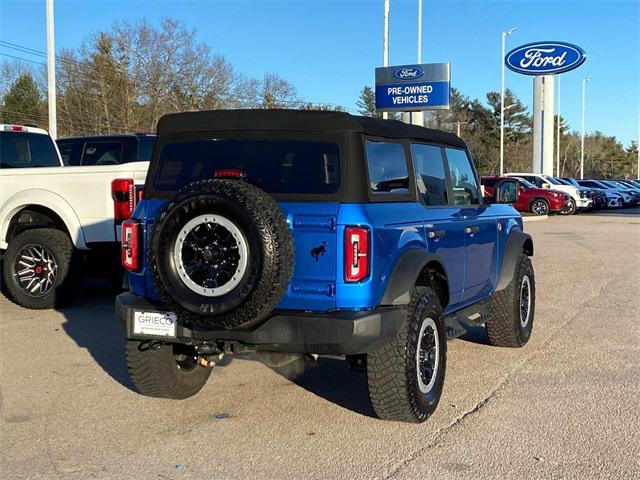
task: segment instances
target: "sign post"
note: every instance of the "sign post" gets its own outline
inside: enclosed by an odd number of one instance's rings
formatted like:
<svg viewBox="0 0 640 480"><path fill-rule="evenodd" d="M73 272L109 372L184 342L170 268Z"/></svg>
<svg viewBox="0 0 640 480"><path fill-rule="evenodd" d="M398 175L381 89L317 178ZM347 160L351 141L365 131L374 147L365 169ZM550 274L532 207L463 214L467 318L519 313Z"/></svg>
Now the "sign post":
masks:
<svg viewBox="0 0 640 480"><path fill-rule="evenodd" d="M434 109L449 109L450 101L450 63L445 63L409 65L376 68L376 110L385 112L396 111L404 112L419 111Z"/></svg>
<svg viewBox="0 0 640 480"><path fill-rule="evenodd" d="M554 148L554 76L569 71L578 67L586 60L586 54L580 47L566 42L536 42L519 46L509 52L505 57L505 63L509 69L518 73L534 76L533 87L534 92L533 105L533 117L534 121L533 134L532 172L553 176Z"/></svg>

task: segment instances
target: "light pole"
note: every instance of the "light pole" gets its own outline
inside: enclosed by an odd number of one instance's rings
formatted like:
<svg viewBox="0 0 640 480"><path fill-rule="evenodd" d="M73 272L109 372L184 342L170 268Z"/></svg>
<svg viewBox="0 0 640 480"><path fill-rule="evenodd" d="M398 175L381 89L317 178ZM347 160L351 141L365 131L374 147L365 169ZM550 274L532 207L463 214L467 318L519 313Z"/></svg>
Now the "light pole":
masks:
<svg viewBox="0 0 640 480"><path fill-rule="evenodd" d="M389 46L388 42L389 32L389 12L390 8L389 1L391 0L384 0L384 15L383 38L383 66L386 67L388 66L389 58ZM382 113L382 119L388 119L388 114L386 111Z"/></svg>
<svg viewBox="0 0 640 480"><path fill-rule="evenodd" d="M46 0L47 43L47 47L48 93L49 135L55 140L57 136L56 107L55 67L54 29L54 19L53 0Z"/></svg>
<svg viewBox="0 0 640 480"><path fill-rule="evenodd" d="M585 116L586 94L586 83L592 79L592 76L587 76L589 77L584 78L582 84L582 124L581 147L580 172L580 178L583 179L584 177L584 153L585 131Z"/></svg>
<svg viewBox="0 0 640 480"><path fill-rule="evenodd" d="M417 39L418 43L417 48L417 60L418 64L422 64L422 4L423 4L422 0L418 0L418 22ZM417 112L411 112L410 115L411 121L410 123L415 125L424 126L424 114L421 110Z"/></svg>
<svg viewBox="0 0 640 480"><path fill-rule="evenodd" d="M453 123L456 123L457 125L457 136L460 137L461 133L461 128L460 128L462 124L467 124L471 122L467 121L457 121Z"/></svg>
<svg viewBox="0 0 640 480"><path fill-rule="evenodd" d="M500 127L500 175L504 174L504 110L505 82L505 59L506 37L510 35L517 30L517 27L513 27L506 32L502 32L502 41L501 64L501 104Z"/></svg>
<svg viewBox="0 0 640 480"><path fill-rule="evenodd" d="M640 112L639 110L638 119L638 130L637 149L638 158L637 161L637 179L640 180Z"/></svg>
<svg viewBox="0 0 640 480"><path fill-rule="evenodd" d="M501 107L502 112L501 121L501 156L500 175L504 175L504 158L503 154L504 150L503 151L504 137L504 113L509 111L512 108L517 106L518 105L514 103L502 108Z"/></svg>
<svg viewBox="0 0 640 480"><path fill-rule="evenodd" d="M558 98L557 115L557 130L556 153L556 176L560 178L560 137L561 133L560 106L560 77L558 74L557 79Z"/></svg>

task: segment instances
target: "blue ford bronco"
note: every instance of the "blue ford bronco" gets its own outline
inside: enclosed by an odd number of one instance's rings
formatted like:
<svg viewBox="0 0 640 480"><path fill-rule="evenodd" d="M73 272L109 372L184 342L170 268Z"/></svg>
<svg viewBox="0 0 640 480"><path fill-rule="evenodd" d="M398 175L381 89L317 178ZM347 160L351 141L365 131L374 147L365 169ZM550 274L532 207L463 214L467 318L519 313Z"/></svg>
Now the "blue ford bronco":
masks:
<svg viewBox="0 0 640 480"><path fill-rule="evenodd" d="M182 400L195 394L205 385L214 364L228 354L247 352L269 355L342 355L366 372L372 408L379 418L411 422L424 422L437 407L445 379L447 338L461 335L469 324L484 325L491 345L520 348L529 340L534 319L535 291L532 238L523 231L522 218L511 205L518 193L509 182L496 186L493 198L483 198L475 167L465 143L453 134L405 124L336 112L273 110L239 110L171 114L159 119L157 140L143 194L131 220L123 224L123 264L129 272L130 292L117 296L116 312L126 331L126 362L136 389L144 395Z"/></svg>

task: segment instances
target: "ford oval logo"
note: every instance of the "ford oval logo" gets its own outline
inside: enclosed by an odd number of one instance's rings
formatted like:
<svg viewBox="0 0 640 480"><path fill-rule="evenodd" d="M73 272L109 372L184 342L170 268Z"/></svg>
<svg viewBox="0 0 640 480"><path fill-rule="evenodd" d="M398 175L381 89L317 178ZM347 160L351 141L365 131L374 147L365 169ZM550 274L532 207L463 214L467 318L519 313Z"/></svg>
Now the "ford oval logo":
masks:
<svg viewBox="0 0 640 480"><path fill-rule="evenodd" d="M564 42L537 42L523 45L512 50L505 56L505 62L508 68L519 73L529 75L538 75L557 74L569 71L578 67L586 60L586 53L578 46Z"/></svg>
<svg viewBox="0 0 640 480"><path fill-rule="evenodd" d="M417 79L423 76L423 69L416 67L403 67L396 70L395 75L398 79L407 80Z"/></svg>

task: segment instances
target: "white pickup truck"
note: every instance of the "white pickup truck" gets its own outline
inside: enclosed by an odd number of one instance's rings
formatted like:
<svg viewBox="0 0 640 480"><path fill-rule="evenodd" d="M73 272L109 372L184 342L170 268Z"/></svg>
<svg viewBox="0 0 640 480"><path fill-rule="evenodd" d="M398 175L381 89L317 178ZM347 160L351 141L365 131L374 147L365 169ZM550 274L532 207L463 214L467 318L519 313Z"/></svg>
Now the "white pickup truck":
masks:
<svg viewBox="0 0 640 480"><path fill-rule="evenodd" d="M2 254L4 291L15 303L28 308L39 309L54 308L71 299L88 253L96 253L117 272L120 267L119 256L120 224L131 215L145 180L149 162L139 162L116 165L64 167L55 143L45 130L17 125L0 125L0 254Z"/></svg>

